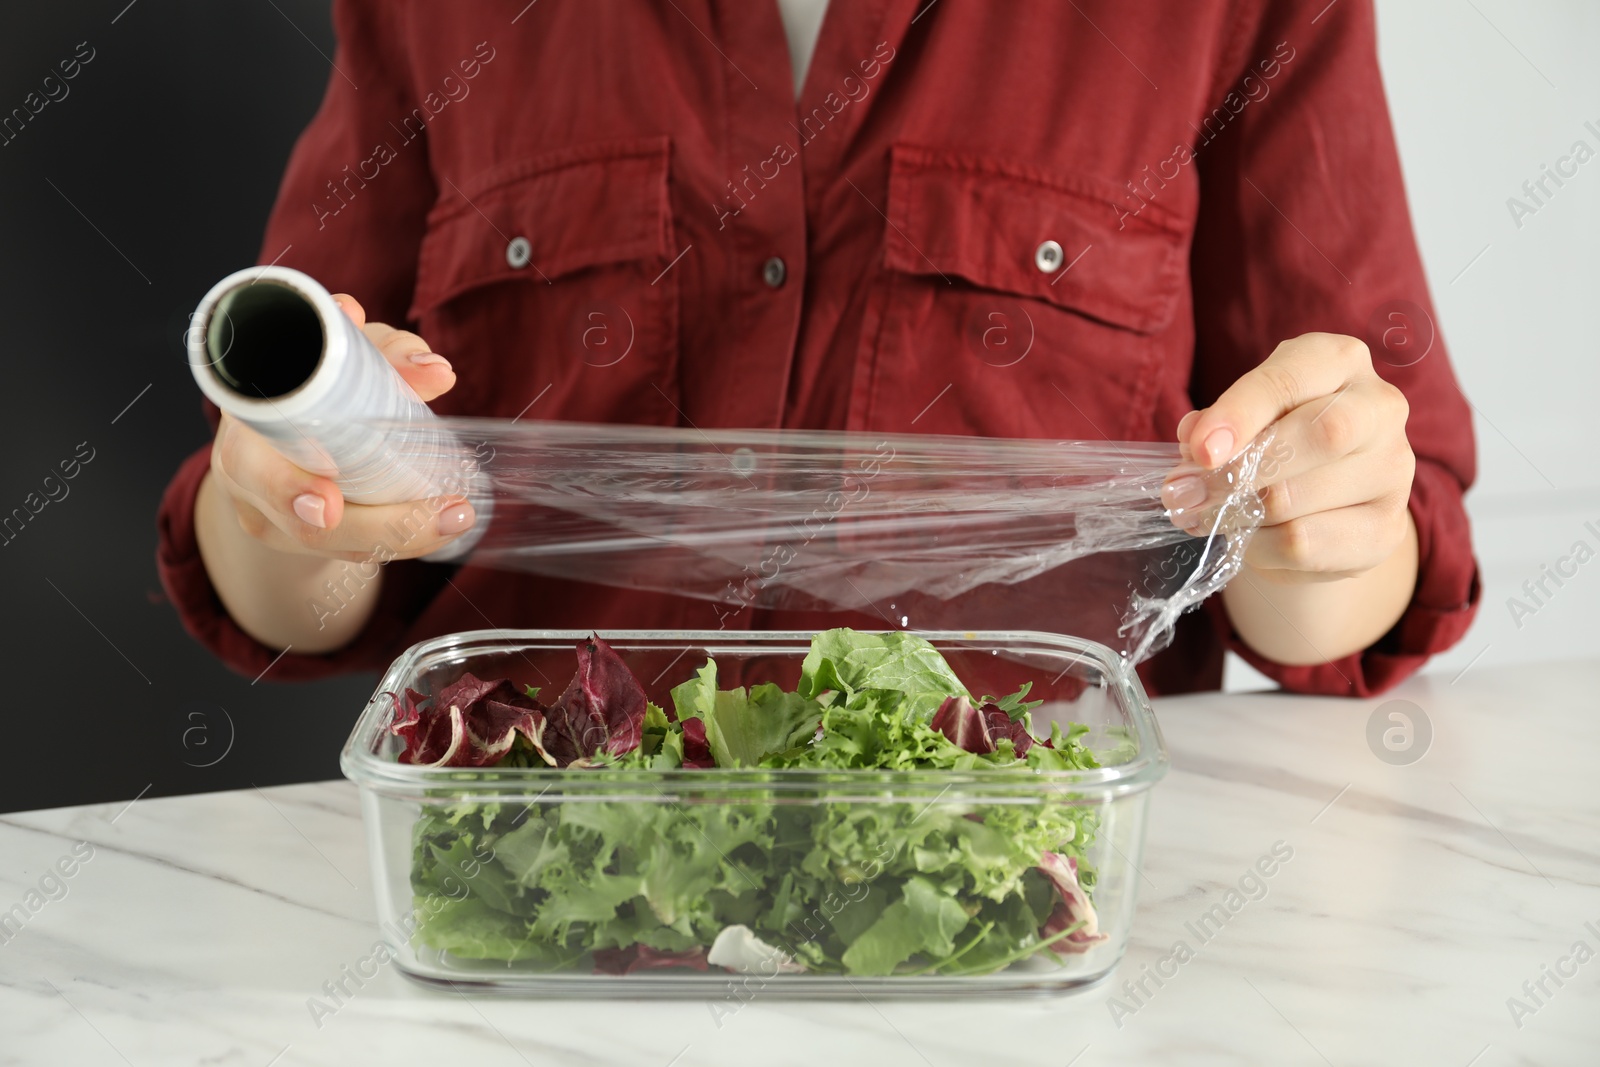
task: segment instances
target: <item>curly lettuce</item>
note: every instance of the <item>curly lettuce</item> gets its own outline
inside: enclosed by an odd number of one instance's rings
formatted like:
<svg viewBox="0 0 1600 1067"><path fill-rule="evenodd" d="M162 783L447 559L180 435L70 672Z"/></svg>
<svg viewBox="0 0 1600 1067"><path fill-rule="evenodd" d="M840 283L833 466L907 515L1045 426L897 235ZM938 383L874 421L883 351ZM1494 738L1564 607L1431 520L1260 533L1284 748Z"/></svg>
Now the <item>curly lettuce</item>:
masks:
<svg viewBox="0 0 1600 1067"><path fill-rule="evenodd" d="M520 962L545 970L586 967L613 973L668 967L745 969L770 959L772 970L859 976L987 973L1036 953L1084 953L1102 940L1091 901L1097 875L1088 855L1099 826L1091 806L987 804L940 800L783 803L757 785L739 798L681 802L566 798L558 802L437 804L427 808L415 828L412 880L416 942L461 959ZM1005 698L973 697L930 643L910 633L867 634L841 629L816 635L794 692L771 684L718 690L716 663L709 660L671 691L671 711L649 703L617 655L596 636L580 646L580 674L551 709L491 681L441 691L456 696L483 693L496 707L425 707L410 693L396 733L447 745L449 723L505 722L510 708L529 713L476 752L497 749L503 765L568 767L573 774L604 774L607 768L667 770L681 768L943 770L1061 770L1099 766L1081 740L1086 728L1053 725L1048 739L1033 736L1027 686Z"/></svg>

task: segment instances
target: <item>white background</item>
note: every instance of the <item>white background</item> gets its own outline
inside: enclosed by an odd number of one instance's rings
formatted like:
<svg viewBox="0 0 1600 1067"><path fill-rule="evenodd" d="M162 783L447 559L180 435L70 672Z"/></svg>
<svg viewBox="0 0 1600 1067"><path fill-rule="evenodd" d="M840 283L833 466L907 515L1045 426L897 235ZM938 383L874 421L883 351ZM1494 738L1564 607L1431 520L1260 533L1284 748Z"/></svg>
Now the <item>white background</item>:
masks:
<svg viewBox="0 0 1600 1067"><path fill-rule="evenodd" d="M1600 137L1583 127L1586 120L1600 130L1600 1L1580 0L1377 0L1380 53L1415 225L1443 333L1464 391L1475 408L1480 478L1467 499L1485 586L1483 603L1473 628L1453 651L1432 660L1425 670L1454 677L1486 665L1593 656L1600 648L1600 557L1590 561L1530 615L1515 624L1506 601L1582 538L1600 554L1600 537L1584 528L1586 520L1600 529L1600 409ZM1536 211L1516 225L1505 203L1580 139L1598 154ZM1260 688L1269 683L1231 656L1226 688Z"/></svg>

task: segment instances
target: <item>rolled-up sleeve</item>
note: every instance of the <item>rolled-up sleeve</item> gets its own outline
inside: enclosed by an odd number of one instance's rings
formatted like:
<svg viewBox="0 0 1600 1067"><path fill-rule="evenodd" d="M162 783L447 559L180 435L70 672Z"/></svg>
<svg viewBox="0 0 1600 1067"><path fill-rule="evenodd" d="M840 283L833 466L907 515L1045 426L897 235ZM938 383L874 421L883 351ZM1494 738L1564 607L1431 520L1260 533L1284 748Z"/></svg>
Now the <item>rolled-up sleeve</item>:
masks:
<svg viewBox="0 0 1600 1067"><path fill-rule="evenodd" d="M1411 404L1407 432L1418 461L1409 505L1419 533L1420 571L1411 604L1395 627L1370 649L1322 665L1287 667L1262 658L1232 635L1230 645L1254 666L1293 691L1364 696L1384 690L1460 639L1477 611L1479 582L1462 495L1476 474L1471 412L1449 364L1418 253L1376 56L1373 9L1369 0L1345 0L1334 6L1264 3L1232 39L1233 55L1222 64L1216 99L1242 90L1251 96L1227 128L1197 151L1202 203L1192 252L1197 348L1190 397L1198 408L1210 404L1231 382L1263 360L1280 341L1311 331L1342 333L1366 339L1379 374L1403 390ZM1222 627L1228 626L1220 601L1208 606Z"/></svg>

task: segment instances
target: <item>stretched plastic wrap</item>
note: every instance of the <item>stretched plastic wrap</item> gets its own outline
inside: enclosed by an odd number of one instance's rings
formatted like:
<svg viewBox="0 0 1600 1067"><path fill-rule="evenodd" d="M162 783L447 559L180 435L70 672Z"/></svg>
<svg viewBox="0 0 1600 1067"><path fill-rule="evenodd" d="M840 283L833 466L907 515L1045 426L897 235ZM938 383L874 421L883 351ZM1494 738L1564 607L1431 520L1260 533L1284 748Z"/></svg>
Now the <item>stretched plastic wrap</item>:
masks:
<svg viewBox="0 0 1600 1067"><path fill-rule="evenodd" d="M1263 512L1254 485L1270 439L1258 439L1225 467L1206 473L1208 499L1187 513L1171 513L1159 499L1162 482L1182 460L1177 445L795 431L731 430L446 418L422 431L407 422L369 422L402 462L421 468L475 456L474 478L493 493L492 515L468 559L475 565L693 596L721 605L713 619L736 609L865 611L894 629L1041 629L1101 641L1135 664L1165 645L1178 618L1233 577Z"/></svg>

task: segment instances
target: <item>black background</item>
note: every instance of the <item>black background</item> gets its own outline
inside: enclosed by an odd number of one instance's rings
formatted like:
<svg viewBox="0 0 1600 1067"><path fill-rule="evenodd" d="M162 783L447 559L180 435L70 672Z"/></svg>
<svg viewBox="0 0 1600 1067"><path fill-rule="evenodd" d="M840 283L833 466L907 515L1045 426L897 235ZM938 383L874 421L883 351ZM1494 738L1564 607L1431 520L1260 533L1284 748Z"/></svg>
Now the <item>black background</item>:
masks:
<svg viewBox="0 0 1600 1067"><path fill-rule="evenodd" d="M4 310L5 439L0 466L0 515L10 514L84 441L95 451L61 500L47 504L0 552L4 597L4 771L0 775L0 811L175 794L336 777L338 749L375 682L371 675L297 686L234 676L187 636L161 590L154 563L156 507L177 464L210 436L180 343L188 315L212 282L256 261L262 232L289 150L320 102L334 48L328 0L97 2L7 4L0 30L0 116L9 114L86 41L95 56L0 154L0 307Z"/></svg>

